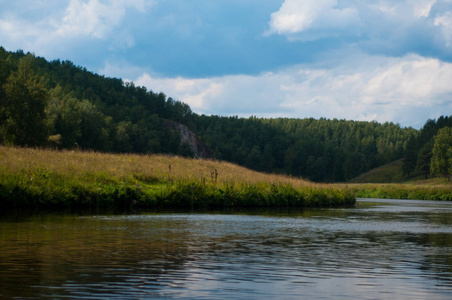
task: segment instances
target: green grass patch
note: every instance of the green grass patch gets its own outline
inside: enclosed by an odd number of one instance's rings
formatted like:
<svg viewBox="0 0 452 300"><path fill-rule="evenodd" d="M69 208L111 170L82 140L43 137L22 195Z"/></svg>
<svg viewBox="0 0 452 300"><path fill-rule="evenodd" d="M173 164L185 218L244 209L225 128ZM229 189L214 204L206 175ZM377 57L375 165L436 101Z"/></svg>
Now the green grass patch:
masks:
<svg viewBox="0 0 452 300"><path fill-rule="evenodd" d="M271 208L294 207L320 207L349 206L355 204L355 197L350 190L314 187L303 187L295 188L289 184L260 183L256 184L244 183L216 183L210 180L200 179L182 180L163 182L153 178L135 175L118 179L102 172L85 174L79 177L63 175L52 171L39 168L24 170L11 174L1 169L0 186L0 206L4 209L34 209L41 208L54 209L97 208L123 210L135 208L170 208L175 209L188 208L192 209L203 208Z"/></svg>
<svg viewBox="0 0 452 300"><path fill-rule="evenodd" d="M383 184L379 185L373 184L363 184L359 185L351 185L350 187L358 198L372 198L395 199L406 199L429 200L452 201L452 185L436 186L405 184Z"/></svg>

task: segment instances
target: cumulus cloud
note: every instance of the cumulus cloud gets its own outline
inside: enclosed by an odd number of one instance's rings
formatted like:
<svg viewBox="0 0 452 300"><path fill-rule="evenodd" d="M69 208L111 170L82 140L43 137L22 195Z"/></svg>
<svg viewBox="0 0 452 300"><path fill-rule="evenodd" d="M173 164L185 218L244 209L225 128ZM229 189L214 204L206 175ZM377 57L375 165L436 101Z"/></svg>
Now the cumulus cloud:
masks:
<svg viewBox="0 0 452 300"><path fill-rule="evenodd" d="M368 79L362 91L363 95L363 99L365 103L377 103L380 101L391 103L396 102L402 105L412 105L422 107L426 107L445 104L452 103L452 87L448 82L452 77L452 64L442 62L436 59L427 58L411 55L402 60L396 58L393 64L378 68L375 75Z"/></svg>
<svg viewBox="0 0 452 300"><path fill-rule="evenodd" d="M380 122L390 121L420 127L427 118L437 117L452 108L452 87L449 83L452 79L452 64L416 55L409 55L399 58L373 57L361 54L353 65L345 64L330 68L318 68L307 65L298 65L276 72L263 73L257 76L243 75L233 75L220 77L199 79L175 78L162 78L145 74L135 80L136 84L145 86L156 91L163 91L168 95L187 103L198 113L212 114L248 116L252 114L267 117L277 116L296 117L313 117L342 118L367 121L376 120Z"/></svg>
<svg viewBox="0 0 452 300"><path fill-rule="evenodd" d="M370 44L374 47L378 44L382 45L386 43L392 47L395 43L402 45L416 34L418 39L423 39L433 47L433 40L441 40L448 47L452 41L452 1L446 0L378 0L368 1L348 0L285 0L278 11L271 14L267 30L264 35L278 34L287 36L289 40L310 41L333 37L348 37L354 39L353 43L366 45Z"/></svg>
<svg viewBox="0 0 452 300"><path fill-rule="evenodd" d="M69 0L66 7L62 7L62 2L50 4L43 2L22 3L23 10L18 11L13 9L0 12L0 37L3 46L13 49L21 48L32 51L37 51L45 55L52 55L56 48L68 53L75 42L80 42L80 39L107 40L110 48L126 48L134 45L133 36L124 29L123 23L128 11L132 10L144 13L152 5L154 0ZM59 49L65 45L68 49ZM28 6L33 7L28 10Z"/></svg>
<svg viewBox="0 0 452 300"><path fill-rule="evenodd" d="M436 3L436 0L412 0L411 2L413 5L413 12L415 17L420 18L424 17L424 18L429 16L433 5Z"/></svg>
<svg viewBox="0 0 452 300"><path fill-rule="evenodd" d="M432 8L435 3L440 2L445 2L442 0L401 0L397 1L391 0L381 0L376 2L369 2L369 8L375 11L391 17L398 17L403 16L404 20L402 22L408 19L414 19L425 18L429 17ZM357 8L363 13L366 6L361 4L362 3L357 2Z"/></svg>
<svg viewBox="0 0 452 300"><path fill-rule="evenodd" d="M267 113L274 110L283 111L279 105L280 95L279 86L274 82L280 79L280 75L272 73L262 74L258 76L240 75L234 75L219 77L190 79L181 77L173 78L162 78L145 73L134 82L140 86L145 86L157 92L163 91L167 95L180 100L190 105L196 111L200 113L211 114L247 115L261 113Z"/></svg>
<svg viewBox="0 0 452 300"><path fill-rule="evenodd" d="M449 48L452 44L452 12L445 12L444 14L438 15L435 19L434 24L440 28L446 41L446 44Z"/></svg>
<svg viewBox="0 0 452 300"><path fill-rule="evenodd" d="M57 28L57 33L64 36L71 35L87 35L96 38L104 38L111 35L114 29L120 25L125 15L127 9L132 8L144 12L150 4L150 1L140 0L111 0L107 1L93 0L84 1L82 0L71 0L66 10L66 13L62 20L59 24L55 24Z"/></svg>
<svg viewBox="0 0 452 300"><path fill-rule="evenodd" d="M311 30L319 32L319 37L335 34L348 28L349 29L360 22L357 9L352 6L338 8L338 0L286 0L278 11L272 14L269 24L269 30L266 34L272 34L272 33L292 35L298 33L304 32ZM302 37L306 38L306 35L298 37L301 39Z"/></svg>

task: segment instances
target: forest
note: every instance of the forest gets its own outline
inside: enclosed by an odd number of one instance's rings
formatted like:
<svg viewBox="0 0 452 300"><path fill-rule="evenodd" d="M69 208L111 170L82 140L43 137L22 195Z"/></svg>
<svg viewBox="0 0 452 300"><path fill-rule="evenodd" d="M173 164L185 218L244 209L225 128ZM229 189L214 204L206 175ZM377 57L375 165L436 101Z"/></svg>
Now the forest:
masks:
<svg viewBox="0 0 452 300"><path fill-rule="evenodd" d="M252 116L248 118L200 115L193 112L187 104L167 96L116 78L109 78L94 73L69 61L50 61L22 51L10 52L0 46L0 144L26 147L52 147L60 149L78 149L114 153L166 154L195 157L194 151L187 143L183 143L179 132L169 125L174 123L186 125L212 153L214 158L238 164L254 170L302 177L319 182L345 182L371 169L399 159L404 159L404 171L407 176L425 175L429 176L431 172L441 174L449 173L435 164L435 138L442 127L452 127L452 117L442 116L435 120L427 120L422 129L402 128L399 124L341 120L281 118L265 119Z"/></svg>

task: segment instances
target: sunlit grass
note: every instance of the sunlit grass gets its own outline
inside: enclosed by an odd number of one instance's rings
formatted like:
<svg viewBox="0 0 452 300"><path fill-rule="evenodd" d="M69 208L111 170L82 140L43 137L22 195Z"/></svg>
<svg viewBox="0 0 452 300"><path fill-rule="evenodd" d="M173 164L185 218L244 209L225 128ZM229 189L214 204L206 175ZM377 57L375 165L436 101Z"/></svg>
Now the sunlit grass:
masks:
<svg viewBox="0 0 452 300"><path fill-rule="evenodd" d="M370 183L366 184L347 184L346 186L352 190L358 198L375 198L398 199L434 200L448 201L452 201L452 185L449 181L442 179L432 179L430 180L420 180L412 182L397 184L374 184Z"/></svg>
<svg viewBox="0 0 452 300"><path fill-rule="evenodd" d="M188 159L175 156L157 155L115 154L106 154L94 152L54 151L39 149L15 148L0 146L0 153L1 167L9 172L18 172L24 170L43 169L61 174L79 177L88 174L102 174L117 179L135 176L154 177L161 181L176 180L198 179L203 178L207 180L216 179L219 183L224 182L257 183L261 182L280 183L286 183L295 186L319 186L319 185L305 180L282 175L269 174L257 172L229 163L220 161Z"/></svg>
<svg viewBox="0 0 452 300"><path fill-rule="evenodd" d="M13 148L0 146L0 198L3 206L34 206L103 206L128 207L132 205L151 207L161 206L170 207L224 207L343 206L354 204L355 198L351 191L339 186L315 184L305 180L281 175L260 173L229 163L211 160L197 160L165 155L107 154L92 152L66 151L53 151L40 149Z"/></svg>

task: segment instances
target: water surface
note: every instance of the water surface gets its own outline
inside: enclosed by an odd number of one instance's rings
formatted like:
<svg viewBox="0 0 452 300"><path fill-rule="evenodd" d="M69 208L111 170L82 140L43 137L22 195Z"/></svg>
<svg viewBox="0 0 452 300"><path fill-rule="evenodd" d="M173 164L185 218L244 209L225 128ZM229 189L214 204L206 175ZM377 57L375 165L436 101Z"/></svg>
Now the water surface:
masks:
<svg viewBox="0 0 452 300"><path fill-rule="evenodd" d="M345 209L324 209L297 211L272 211L221 213L143 213L131 215L43 215L24 217L1 217L0 222L0 298L85 298L89 299L122 298L152 299L156 298L217 299L239 298L244 299L300 299L338 299L342 298L379 299L452 299L452 203L428 201L380 200L360 200L358 207Z"/></svg>

